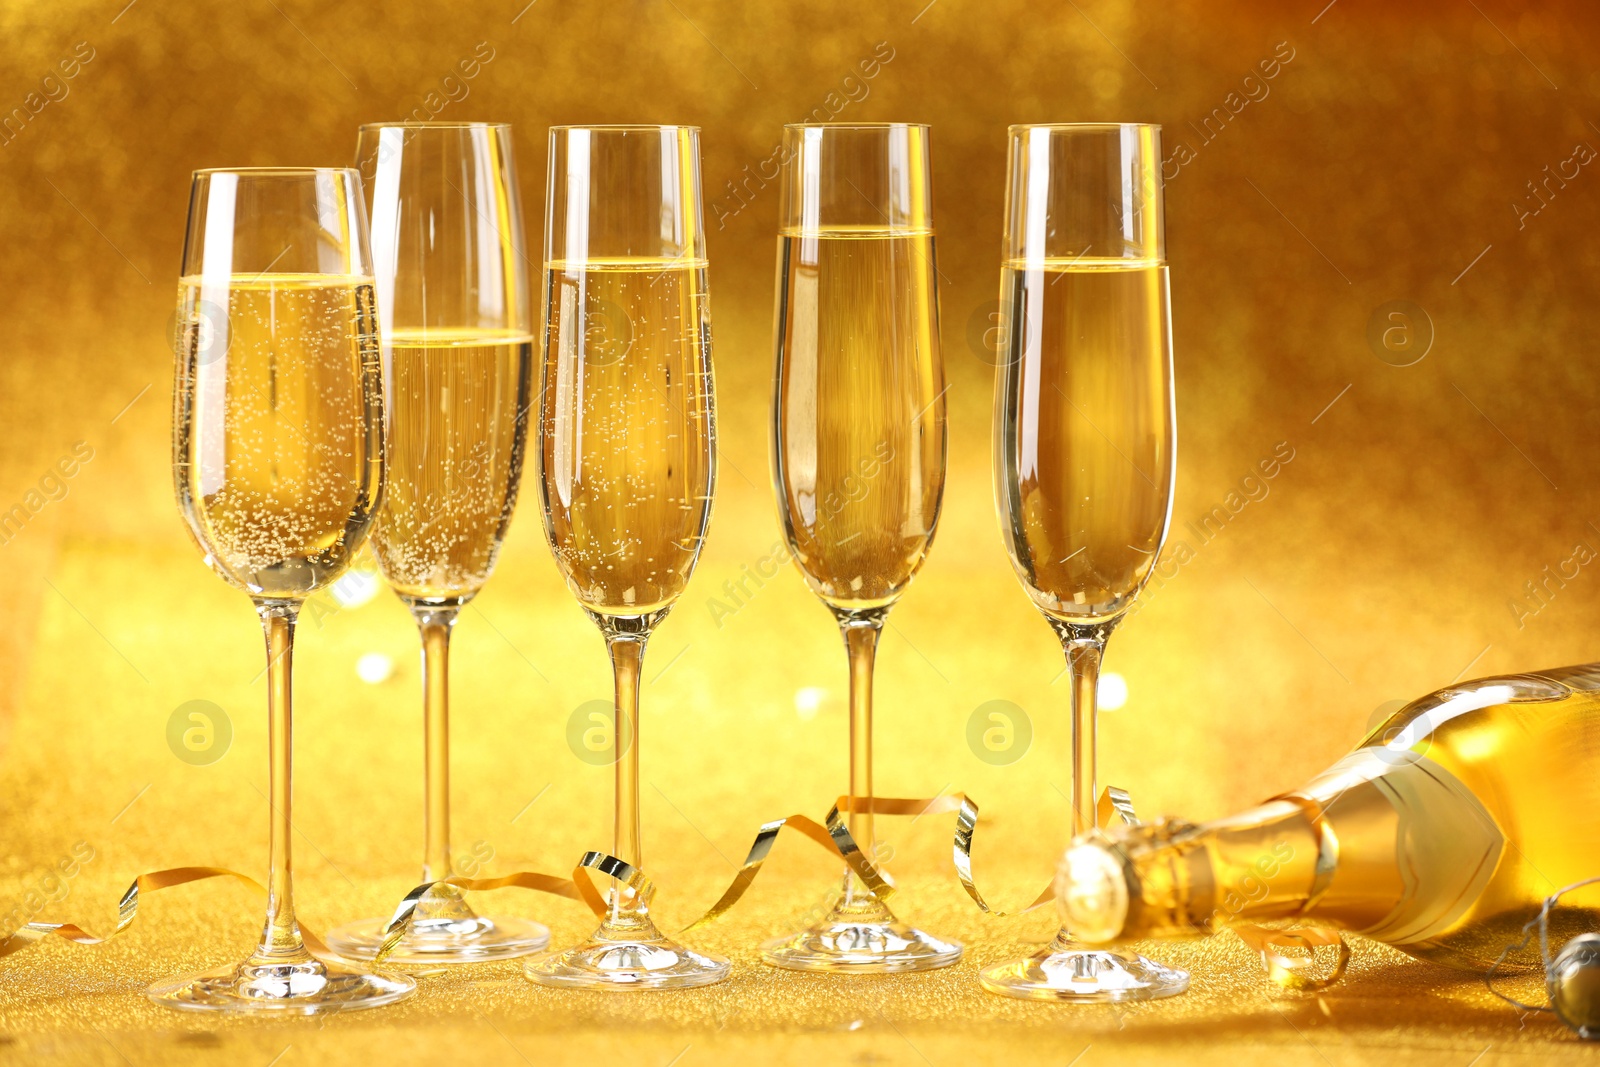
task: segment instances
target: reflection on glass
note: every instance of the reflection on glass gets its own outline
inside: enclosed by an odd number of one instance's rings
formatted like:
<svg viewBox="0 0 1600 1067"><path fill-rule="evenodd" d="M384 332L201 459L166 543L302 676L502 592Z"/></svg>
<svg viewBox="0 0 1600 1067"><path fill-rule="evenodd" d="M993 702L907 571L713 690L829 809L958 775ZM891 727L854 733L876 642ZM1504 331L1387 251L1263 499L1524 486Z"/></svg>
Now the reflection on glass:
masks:
<svg viewBox="0 0 1600 1067"><path fill-rule="evenodd" d="M509 126L478 123L397 123L364 126L356 160L367 173L379 309L392 363L388 478L372 542L381 572L416 619L421 638L424 717L424 882L451 877L448 676L450 636L458 615L489 579L514 509L522 470L530 392L532 338L526 261ZM546 927L523 919L479 916L454 887L442 887L423 897L389 960L404 966L470 962L530 954L549 942ZM329 945L350 958L372 958L383 942L388 919L372 917L332 931Z"/></svg>
<svg viewBox="0 0 1600 1067"><path fill-rule="evenodd" d="M1072 682L1072 829L1074 836L1096 829L1095 720L1099 670L1106 640L1149 577L1166 535L1173 491L1175 450L1171 352L1159 165L1159 129L1144 125L1014 126L1010 131L1007 214L1001 297L1004 357L997 371L994 434L996 498L1006 545L1020 582L1062 641ZM1189 976L1130 952L1082 948L1064 928L1051 944L1026 959L986 967L980 981L993 992L1028 999L1086 1002L1152 999L1184 992Z"/></svg>
<svg viewBox="0 0 1600 1067"><path fill-rule="evenodd" d="M541 485L549 544L568 587L605 636L615 675L615 806L613 856L636 868L642 864L639 807L639 682L646 641L684 590L699 555L711 509L715 447L710 339L697 129L685 127L552 128L545 247L546 323L539 445ZM544 985L612 989L682 988L719 982L728 975L728 961L697 952L660 933L648 913L648 902L619 883L610 892L610 911L587 942L528 964L527 977Z"/></svg>
<svg viewBox="0 0 1600 1067"><path fill-rule="evenodd" d="M199 171L194 178L179 294L173 461L178 500L190 530L215 572L251 597L263 626L267 649L269 772L269 862L267 916L260 942L247 960L151 987L152 999L179 1009L308 1015L370 1007L399 1000L415 989L411 978L324 963L308 954L295 918L291 869L291 675L294 626L303 599L337 579L369 533L379 502L384 471L384 371L360 178L353 169Z"/></svg>
<svg viewBox="0 0 1600 1067"><path fill-rule="evenodd" d="M945 388L938 339L937 283L926 126L884 123L870 126L809 125L786 128L780 233L773 447L780 515L789 547L809 586L832 612L845 640L850 672L850 833L867 857L876 855L872 812L855 804L872 799L872 675L876 645L887 615L923 563L939 517L945 474ZM925 970L955 963L962 946L904 924L848 867L829 914L809 927L764 944L764 960L791 969L864 973Z"/></svg>

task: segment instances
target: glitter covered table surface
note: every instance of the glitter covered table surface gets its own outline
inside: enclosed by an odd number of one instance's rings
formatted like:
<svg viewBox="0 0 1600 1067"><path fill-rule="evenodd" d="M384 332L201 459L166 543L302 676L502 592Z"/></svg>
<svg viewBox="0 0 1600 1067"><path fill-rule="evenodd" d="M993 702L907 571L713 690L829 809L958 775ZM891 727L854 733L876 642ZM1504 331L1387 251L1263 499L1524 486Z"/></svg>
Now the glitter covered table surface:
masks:
<svg viewBox="0 0 1600 1067"><path fill-rule="evenodd" d="M1361 942L1346 980L1321 996L1287 995L1266 984L1257 961L1232 935L1150 949L1194 974L1193 991L1177 1000L1123 1007L1069 1007L1009 1001L979 990L979 967L1034 948L1052 932L1049 911L1005 920L978 915L946 866L950 816L883 820L907 918L970 946L960 965L929 974L848 979L777 971L761 964L752 947L824 897L834 868L812 843L786 837L745 903L692 940L736 960L732 980L711 989L637 995L553 991L526 982L517 963L481 964L422 979L416 996L398 1006L315 1021L235 1019L176 1014L143 999L148 982L241 957L257 930L259 901L235 885L208 882L147 895L139 922L121 939L97 950L53 941L0 962L0 1062L261 1063L382 1056L385 1062L586 1063L600 1057L650 1063L974 1063L1006 1058L1060 1064L1084 1054L1130 1062L1235 1063L1249 1055L1286 1063L1439 1062L1580 1061L1588 1051L1544 1015L1521 1019L1473 979ZM54 894L37 916L109 929L120 892L139 871L181 864L219 864L259 873L267 808L257 651L248 605L217 581L172 581L198 565L179 553L130 561L127 550L76 544L57 559L50 578L61 593L42 605L27 701L11 733L4 781L11 860L0 897L25 909ZM301 918L315 929L389 909L409 886L419 793L408 619L386 597L303 624L299 655L297 856ZM488 855L486 874L530 867L559 871L603 828L608 774L574 759L563 742L563 719L496 692L488 679L514 669L533 702L542 684L513 646L549 624L586 685L604 684L598 638L563 622L568 610L516 611L505 595L462 623L458 677L458 853ZM646 696L647 843L661 888L657 914L674 929L715 898L761 817L788 809L772 791L763 813L722 748L674 725L690 708L668 671ZM1032 819L1018 790L1000 790L977 843L981 877L1002 901L1029 897L1053 851L1038 831L1059 821L1059 802ZM224 758L203 767L175 759L162 728L177 694L196 691L232 710L233 741ZM547 921L558 945L580 938L592 923L579 904L511 890L477 896L480 905ZM797 731L787 754L826 761L839 732L838 708L807 721L785 708ZM349 665L368 647L395 652L396 676L377 686L359 683ZM95 851L70 879L52 880L47 871L83 841ZM115 576L119 594L96 593L93 625L73 604ZM140 624L143 603L164 594L167 625ZM503 583L512 595L529 577L513 564ZM173 626L194 637L180 653L168 647ZM687 663L676 681L694 692L697 669ZM119 690L124 700L73 698ZM547 640L540 661L563 662Z"/></svg>
<svg viewBox="0 0 1600 1067"><path fill-rule="evenodd" d="M542 247L546 128L554 123L651 122L701 125L721 461L710 535L690 588L653 640L644 671L644 849L665 926L680 927L716 898L764 819L825 812L846 779L845 654L827 615L780 556L768 462L777 187L766 179L783 123L814 119L930 122L950 447L944 511L927 565L889 620L878 663L877 789L890 796L966 791L984 806L975 855L980 884L1003 907L1032 898L1066 838L1066 688L1054 639L1018 587L996 524L988 459L1007 123L1142 120L1162 124L1179 448L1172 532L1155 577L1107 652L1127 703L1101 715L1101 781L1130 789L1142 813L1212 819L1297 785L1338 758L1381 710L1462 679L1594 660L1600 588L1586 560L1600 544L1600 480L1594 453L1596 213L1600 183L1574 146L1600 144L1600 20L1590 0L1170 0L1014 0L501 2L7 0L0 8L0 265L0 515L25 512L0 533L0 914L112 928L116 901L137 873L193 863L264 874L267 813L262 639L246 600L201 566L172 501L169 333L191 173L196 167L350 163L359 123L422 114L513 124L530 258ZM151 895L134 930L103 950L51 942L0 962L0 1063L173 1064L419 1063L708 1065L743 1061L907 1065L1281 1062L1319 1067L1579 1062L1596 1054L1544 1015L1522 1018L1471 979L1361 943L1346 981L1315 999L1275 993L1234 937L1150 950L1194 972L1188 996L1126 1011L1017 1003L981 993L975 972L1048 937L1050 917L983 918L950 872L950 815L880 820L904 917L969 945L962 964L934 974L850 980L770 971L752 951L823 897L836 873L815 845L785 838L745 902L692 941L737 960L726 985L645 997L550 992L501 963L430 977L407 1003L321 1022L214 1019L164 1011L140 995L148 983L242 957L259 929L258 902L241 888L212 882ZM611 691L601 640L556 576L528 483L492 583L462 618L453 641L455 850L494 874L529 868L558 873L608 838L609 774L568 747L573 714ZM307 610L297 648L295 843L301 919L317 930L388 910L419 876L422 751L415 629L393 596ZM223 708L233 737L216 763L185 762L168 743L171 715L195 699ZM587 934L588 916L573 902L502 890L478 903L547 921L559 946ZM1027 726L1002 760L972 744L974 715L1004 700ZM1400 300L1424 355L1385 347ZM80 844L94 855L61 885L48 879Z"/></svg>

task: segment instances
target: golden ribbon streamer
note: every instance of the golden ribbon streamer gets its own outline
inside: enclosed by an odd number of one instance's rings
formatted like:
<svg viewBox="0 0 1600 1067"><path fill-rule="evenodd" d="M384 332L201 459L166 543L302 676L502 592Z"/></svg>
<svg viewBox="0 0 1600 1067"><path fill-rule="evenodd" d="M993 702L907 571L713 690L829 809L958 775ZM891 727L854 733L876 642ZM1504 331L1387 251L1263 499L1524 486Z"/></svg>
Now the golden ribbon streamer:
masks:
<svg viewBox="0 0 1600 1067"><path fill-rule="evenodd" d="M763 866L782 830L790 827L847 865L882 902L894 895L895 887L863 852L850 833L845 816L853 812L916 817L926 814L958 813L952 857L963 888L982 911L999 916L1010 915L991 906L979 892L971 871L971 847L979 812L978 805L962 793L930 798L862 798L853 804L850 796L840 796L821 823L801 813L765 822L759 830L738 873L716 902L682 931L689 932L722 916L744 896ZM386 937L372 964L379 965L399 944L421 899L436 887L449 886L474 891L516 886L583 901L597 917L604 917L609 906L587 872L594 869L620 883L647 908L655 895L655 885L642 871L611 855L590 851L583 856L570 881L536 873L520 873L492 879L451 878L414 887L397 908L386 929ZM1110 798L1111 789L1101 799L1126 820L1133 817L1126 793L1115 789L1120 798ZM1053 887L1047 886L1022 912L1030 911L1054 899Z"/></svg>
<svg viewBox="0 0 1600 1067"><path fill-rule="evenodd" d="M763 865L780 831L791 827L845 863L880 900L886 901L896 890L873 862L866 857L849 831L843 815L856 812L889 815L914 815L956 810L957 797L925 799L881 798L863 798L852 807L852 798L842 795L836 801L821 824L804 815L796 814L767 822L760 828L743 864L730 885L706 913L685 928L686 932L716 919L727 911L744 895Z"/></svg>
<svg viewBox="0 0 1600 1067"><path fill-rule="evenodd" d="M803 815L793 815L763 824L732 883L706 913L684 929L691 930L722 916L742 897L759 872L780 831L787 827L793 828L847 864L860 879L883 902L896 891L875 864L863 854L848 829L844 815L852 813L852 797L839 796L821 824ZM863 813L918 816L956 811L957 815L952 857L960 882L970 898L987 914L1007 915L990 906L976 887L971 868L971 847L979 813L978 805L962 792L931 798L857 798L853 811ZM1053 899L1053 887L1048 887L1022 911L1029 911Z"/></svg>
<svg viewBox="0 0 1600 1067"><path fill-rule="evenodd" d="M725 914L749 889L783 828L792 828L844 862L881 901L892 897L896 888L860 848L849 831L845 817L853 811L881 815L912 816L957 812L953 859L962 887L983 912L1000 916L1008 915L988 904L976 886L971 867L972 842L979 815L978 805L963 793L928 798L866 798L853 803L849 796L839 796L821 824L801 813L763 823L733 881L709 910L684 929L692 930ZM385 929L385 939L371 964L376 967L389 957L401 941L421 900L431 892L446 886L473 892L515 887L583 902L597 917L604 917L609 905L588 872L596 871L616 881L648 909L657 889L645 872L603 852L585 852L569 879L536 872L518 872L494 878L453 877L415 886L400 902ZM118 936L136 921L140 894L214 878L229 878L265 897L266 889L251 877L225 868L186 867L141 874L120 900L118 924L110 935L99 938L73 923L30 923L0 943L0 958L16 953L51 935L82 945L100 945ZM1137 824L1127 793L1109 787L1099 799L1102 822L1115 814L1131 824ZM319 957L334 956L318 935L302 925L300 933L310 952ZM1053 887L1046 887L1022 912L1030 911L1052 900Z"/></svg>
<svg viewBox="0 0 1600 1067"><path fill-rule="evenodd" d="M791 827L844 863L884 902L894 894L895 887L861 849L848 830L846 816L853 812L916 817L953 811L957 814L952 856L961 886L982 912L998 916L1010 915L991 906L977 888L972 871L972 844L979 815L978 805L962 792L931 798L838 798L821 823L799 813L763 823L733 881L708 911L684 929L693 930L722 916L744 896L763 866L781 830ZM521 888L582 902L599 918L610 908L589 872L598 871L629 891L647 909L657 893L654 882L641 870L611 855L590 850L581 858L570 879L536 872L518 872L494 878L453 877L415 886L397 906L372 966L380 966L400 943L423 896L444 886L470 891ZM1350 959L1350 950L1340 933L1315 926L1282 929L1240 924L1232 928L1262 959L1271 981L1290 990L1313 991L1327 988L1342 978ZM17 953L52 935L86 947L107 943L123 933L136 920L141 894L217 878L229 878L265 898L267 890L252 877L226 868L179 867L140 875L119 900L117 924L111 934L99 938L76 924L31 922L0 942L0 958ZM1102 826L1116 818L1131 826L1140 825L1128 793L1108 786L1100 796L1096 812ZM1318 979L1307 974L1317 947L1338 946L1338 956L1331 973ZM320 958L335 958L317 933L301 925L300 934L309 952ZM1053 899L1053 886L1048 886L1019 913L1033 910ZM1289 957L1278 950L1290 947L1306 949L1311 957Z"/></svg>
<svg viewBox="0 0 1600 1067"><path fill-rule="evenodd" d="M1096 806L1098 824L1102 829L1109 825L1113 818L1120 820L1125 826L1136 827L1143 824L1137 815L1130 795L1126 790L1113 786L1106 786L1102 792Z"/></svg>
<svg viewBox="0 0 1600 1067"><path fill-rule="evenodd" d="M1245 943L1261 956L1268 978L1282 988L1304 992L1315 992L1331 987L1343 977L1351 957L1351 952L1341 933L1330 928L1314 925L1290 927L1272 927L1253 924L1240 924L1232 927ZM1285 794L1273 799L1287 801L1301 808L1319 839L1313 884L1299 913L1305 914L1325 895L1332 882L1339 858L1339 841L1321 803L1297 794ZM1316 948L1337 946L1337 957L1330 972L1319 978L1310 977L1308 970L1315 962ZM1292 947L1306 950L1310 955L1303 957L1288 957L1278 950Z"/></svg>
<svg viewBox="0 0 1600 1067"><path fill-rule="evenodd" d="M373 967L379 966L396 948L409 928L411 918L422 898L439 887L449 886L470 891L484 891L512 887L546 893L582 902L599 917L605 914L607 905L587 875L586 868L597 868L633 889L647 905L654 892L654 885L641 872L619 860L594 852L587 852L574 870L573 878L566 879L537 872L517 872L500 877L479 879L456 877L420 884L408 892L396 909L385 930L385 939L371 962Z"/></svg>
<svg viewBox="0 0 1600 1067"><path fill-rule="evenodd" d="M605 902L586 875L585 868L597 868L633 889L647 905L654 892L654 886L642 872L600 853L591 852L584 855L571 880L535 872L518 872L497 878L482 879L452 878L417 886L402 902L388 926L386 939L372 965L376 967L393 951L421 897L434 887L448 885L469 890L489 890L513 886L548 893L583 902L599 916L606 912ZM141 894L217 878L228 878L266 898L266 888L249 876L230 869L210 867L182 867L141 874L119 900L117 926L105 937L95 936L76 923L30 922L0 942L0 958L20 952L51 936L85 946L100 946L118 937L134 923L138 913ZM316 932L297 921L301 938L310 954L326 962L339 959Z"/></svg>
<svg viewBox="0 0 1600 1067"><path fill-rule="evenodd" d="M1340 846L1338 837L1326 815L1326 806L1321 802L1300 794L1289 793L1277 795L1270 800L1288 802L1300 808L1318 839L1318 853L1314 869L1313 883L1305 902L1300 909L1301 914L1307 913L1317 904L1330 888L1339 860Z"/></svg>
<svg viewBox="0 0 1600 1067"><path fill-rule="evenodd" d="M647 910L656 892L655 884L639 869L608 854L591 851L584 854L574 872L573 881L581 898L597 917L604 916L610 907L587 873L589 869L597 870L622 884L623 888L632 892L642 907Z"/></svg>
<svg viewBox="0 0 1600 1067"><path fill-rule="evenodd" d="M137 915L141 894L217 878L230 878L265 898L267 890L253 878L230 869L210 867L179 867L139 875L118 903L118 920L112 933L103 937L95 936L75 923L52 923L30 922L0 943L0 958L19 952L52 935L79 945L95 946L111 941L132 925ZM318 958L327 958L333 955L316 933L301 924L300 932L307 949Z"/></svg>
<svg viewBox="0 0 1600 1067"><path fill-rule="evenodd" d="M1276 929L1250 924L1231 927L1249 947L1260 955L1270 980L1281 987L1294 991L1315 992L1331 987L1343 977L1351 958L1351 952L1341 933L1325 927L1303 927ZM1313 977L1307 972L1315 963L1316 948L1337 945L1337 958L1330 973L1320 977ZM1290 947L1305 949L1310 955L1303 957L1289 957L1279 950Z"/></svg>
<svg viewBox="0 0 1600 1067"><path fill-rule="evenodd" d="M1352 956L1348 945L1338 931L1318 926L1275 928L1252 924L1240 924L1231 927L1245 943L1261 956L1268 978L1281 987L1295 991L1314 992L1330 987L1341 979ZM1304 809L1319 834L1319 853L1314 887L1302 912L1308 909L1325 893L1338 859L1338 841L1320 806L1302 797L1288 795L1280 798L1298 804ZM1141 825L1128 792L1109 785L1101 794L1097 807L1098 821L1103 828L1115 816L1130 828ZM1338 954L1331 972L1319 978L1312 977L1306 972L1315 962L1316 948L1337 945ZM1304 949L1311 954L1306 957L1290 957L1279 950L1291 947Z"/></svg>

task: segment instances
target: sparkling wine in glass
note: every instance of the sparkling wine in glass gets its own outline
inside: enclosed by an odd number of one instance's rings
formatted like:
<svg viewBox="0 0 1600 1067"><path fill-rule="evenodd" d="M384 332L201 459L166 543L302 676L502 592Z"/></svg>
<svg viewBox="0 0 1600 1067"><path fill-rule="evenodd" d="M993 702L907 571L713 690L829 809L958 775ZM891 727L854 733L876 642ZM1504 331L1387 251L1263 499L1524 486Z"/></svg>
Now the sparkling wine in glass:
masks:
<svg viewBox="0 0 1600 1067"><path fill-rule="evenodd" d="M849 830L865 856L875 856L873 815L862 802L872 799L872 675L876 645L887 615L924 562L939 517L946 463L945 388L940 352L927 126L909 124L837 125L790 125L785 131L780 232L773 450L779 509L787 543L807 583L833 614L848 653L850 684ZM762 946L766 962L791 969L859 973L927 970L957 962L963 946L901 923L881 900L846 867L835 903L820 921Z"/></svg>
<svg viewBox="0 0 1600 1067"><path fill-rule="evenodd" d="M513 513L522 471L530 400L532 329L521 208L507 124L407 122L366 125L360 131L357 159L368 189L379 316L391 353L389 459L385 495L371 539L379 568L417 622L421 640L424 743L423 881L451 877L448 670L450 638L459 613L489 580ZM479 916L454 887L441 887L420 899L407 931L387 958L399 966L460 963L530 954L549 942L545 926L520 918ZM372 958L384 942L388 920L374 917L332 931L328 943L347 958Z"/></svg>
<svg viewBox="0 0 1600 1067"><path fill-rule="evenodd" d="M399 1000L415 990L411 978L326 963L308 954L295 918L291 870L291 672L294 625L304 598L336 581L368 535L380 505L385 463L385 373L360 176L354 169L284 169L202 170L194 175L179 291L173 463L178 503L196 541L216 574L251 597L264 629L267 652L269 771L269 862L267 918L257 949L244 961L151 987L155 1001L180 1009L309 1015L371 1007Z"/></svg>
<svg viewBox="0 0 1600 1067"><path fill-rule="evenodd" d="M715 471L715 436L706 258L702 219L698 129L681 126L556 127L551 130L545 237L546 330L538 452L547 539L569 589L605 637L615 678L614 856L637 869L642 864L639 805L639 681L646 641L680 596L696 564L709 518ZM529 963L527 977L547 986L617 989L660 989L707 985L727 978L729 961L694 951L659 932L648 913L648 903L620 882L609 893L609 911L587 942Z"/></svg>
<svg viewBox="0 0 1600 1067"><path fill-rule="evenodd" d="M1175 431L1167 269L1165 262L1159 127L1140 124L1011 126L1001 298L1002 360L997 372L994 442L996 500L1007 550L1020 582L1064 645L1072 688L1072 836L1096 828L1095 740L1097 683L1104 646L1152 572L1168 530L1175 473ZM1184 992L1189 976L1130 952L1082 946L1063 928L1051 944L1026 959L993 965L980 973L989 990L1018 998L1088 1003L1160 998Z"/></svg>

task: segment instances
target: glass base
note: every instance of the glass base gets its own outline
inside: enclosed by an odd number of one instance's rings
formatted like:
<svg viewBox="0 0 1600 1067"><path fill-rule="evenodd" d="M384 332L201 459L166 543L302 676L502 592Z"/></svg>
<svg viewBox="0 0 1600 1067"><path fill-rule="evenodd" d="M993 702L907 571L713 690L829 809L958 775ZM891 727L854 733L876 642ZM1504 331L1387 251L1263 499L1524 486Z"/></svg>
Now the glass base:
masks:
<svg viewBox="0 0 1600 1067"><path fill-rule="evenodd" d="M763 961L774 966L803 971L869 974L926 971L957 963L964 947L901 923L869 889L849 881L825 918L802 931L770 940L762 945Z"/></svg>
<svg viewBox="0 0 1600 1067"><path fill-rule="evenodd" d="M309 958L294 962L265 964L249 961L150 986L146 995L156 1002L180 1010L297 1015L326 1014L381 1006L401 1000L415 991L415 980L405 975L386 973L368 973Z"/></svg>
<svg viewBox="0 0 1600 1067"><path fill-rule="evenodd" d="M1134 953L1108 949L1088 949L1059 935L1049 946L1030 957L985 968L979 973L982 986L991 992L1022 999L1083 1003L1108 1003L1159 999L1184 993L1189 985L1189 973L1165 966Z"/></svg>
<svg viewBox="0 0 1600 1067"><path fill-rule="evenodd" d="M731 968L728 959L699 953L662 935L647 915L609 917L586 942L570 949L529 962L524 970L528 979L538 984L552 987L619 990L683 989L725 981Z"/></svg>
<svg viewBox="0 0 1600 1067"><path fill-rule="evenodd" d="M469 963L531 955L545 948L549 941L549 929L538 923L517 918L473 916L462 919L416 919L384 962L399 967ZM372 960L383 943L389 920L374 918L351 923L333 930L326 939L330 949L344 957L355 960Z"/></svg>

